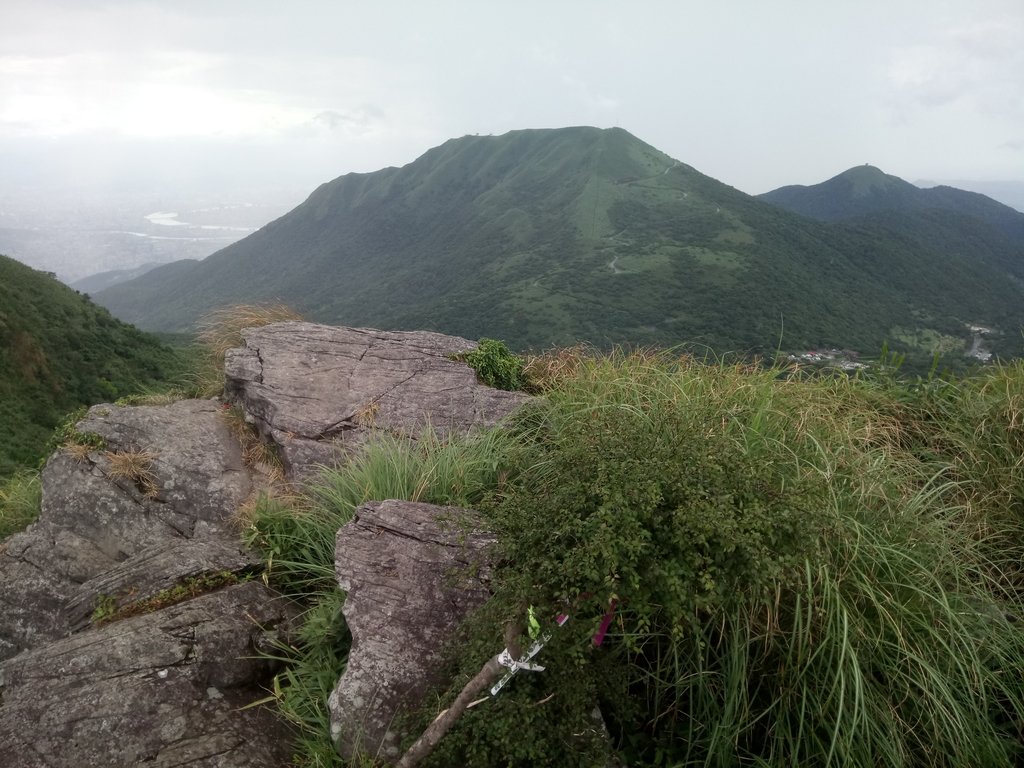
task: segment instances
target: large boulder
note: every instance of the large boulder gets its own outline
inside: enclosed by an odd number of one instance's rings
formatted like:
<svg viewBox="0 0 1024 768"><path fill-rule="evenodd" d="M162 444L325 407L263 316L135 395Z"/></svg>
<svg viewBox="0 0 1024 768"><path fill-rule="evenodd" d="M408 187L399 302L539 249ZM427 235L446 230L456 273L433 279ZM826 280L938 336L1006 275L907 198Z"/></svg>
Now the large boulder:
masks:
<svg viewBox="0 0 1024 768"><path fill-rule="evenodd" d="M254 487L237 442L221 416L220 403L192 400L159 407L95 406L76 429L93 437L52 456L42 474L43 498L39 521L0 544L0 672L0 765L23 768L77 766L281 766L288 762L291 733L269 710L251 705L267 696L271 672L265 660L278 631L286 629L291 613L284 600L260 583L245 581L262 563L241 546L234 517Z"/></svg>
<svg viewBox="0 0 1024 768"><path fill-rule="evenodd" d="M188 540L211 539L234 543L239 539L232 523L236 511L252 491L252 482L242 463L240 446L218 414L220 405L210 401L188 400L161 407L94 406L76 429L101 436L105 446L73 455L61 451L52 456L42 474L43 498L39 522L6 540L0 548L0 656L0 660L42 642L63 636L76 621L66 610L67 603L80 594L80 586L116 568L124 570L141 558L141 569L151 572L151 548ZM134 471L124 475L125 467L133 462Z"/></svg>
<svg viewBox="0 0 1024 768"><path fill-rule="evenodd" d="M395 729L396 715L401 709L418 705L427 689L436 682L442 646L470 611L488 599L488 550L495 538L482 528L477 514L469 510L403 501L383 501L360 505L352 521L339 530L336 541L336 573L340 587L348 594L343 610L353 641L346 668L329 699L332 734L340 753L347 758L358 752L392 758L398 755L398 746L404 735Z"/></svg>
<svg viewBox="0 0 1024 768"><path fill-rule="evenodd" d="M528 399L528 395L497 390L478 383L474 373L466 364L452 359L454 355L476 349L476 342L432 332L394 332L287 322L243 331L244 346L226 353L226 395L250 416L263 434L276 444L292 478L301 478L318 465L337 463L359 446L374 429L414 439L428 426L442 434L495 424Z"/></svg>

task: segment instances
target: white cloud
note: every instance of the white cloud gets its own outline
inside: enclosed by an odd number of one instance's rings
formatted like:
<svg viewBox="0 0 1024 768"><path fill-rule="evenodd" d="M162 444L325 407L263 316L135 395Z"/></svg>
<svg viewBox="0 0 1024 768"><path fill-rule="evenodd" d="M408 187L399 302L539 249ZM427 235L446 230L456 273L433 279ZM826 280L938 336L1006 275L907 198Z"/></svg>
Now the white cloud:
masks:
<svg viewBox="0 0 1024 768"><path fill-rule="evenodd" d="M889 78L897 98L926 107L942 106L957 103L996 114L1019 115L1024 107L1024 96L1021 92L1021 78L1024 71L1024 18L1006 18L975 23L965 27L955 27L942 30L933 40L897 48L893 53L889 69Z"/></svg>
<svg viewBox="0 0 1024 768"><path fill-rule="evenodd" d="M790 182L816 182L864 160L911 178L980 172L1024 176L1024 157L1011 149L1024 123L1024 6L1020 0L865 0L854 3L809 3L799 0L686 3L652 0L626 5L610 0L525 1L499 5L438 0L429 4L385 0L372 4L311 0L287 5L274 0L0 0L0 136L107 136L116 139L213 139L260 147L276 142L283 158L339 172L402 162L454 135L580 124L619 125L677 158L750 192Z"/></svg>

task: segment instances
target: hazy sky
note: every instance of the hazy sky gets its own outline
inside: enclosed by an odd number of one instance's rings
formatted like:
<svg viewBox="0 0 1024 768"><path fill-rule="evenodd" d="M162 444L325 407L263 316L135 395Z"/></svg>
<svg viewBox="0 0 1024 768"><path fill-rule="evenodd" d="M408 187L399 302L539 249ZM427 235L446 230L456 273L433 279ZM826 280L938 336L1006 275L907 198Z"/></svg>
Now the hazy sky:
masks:
<svg viewBox="0 0 1024 768"><path fill-rule="evenodd" d="M620 126L683 162L747 192L758 193L788 183L815 183L865 161L904 178L1024 180L1024 0L718 0L659 2L522 0L329 2L268 0L0 0L0 158L9 180L68 179L70 183L149 181L203 184L319 184L344 173L404 164L450 137L531 127Z"/></svg>

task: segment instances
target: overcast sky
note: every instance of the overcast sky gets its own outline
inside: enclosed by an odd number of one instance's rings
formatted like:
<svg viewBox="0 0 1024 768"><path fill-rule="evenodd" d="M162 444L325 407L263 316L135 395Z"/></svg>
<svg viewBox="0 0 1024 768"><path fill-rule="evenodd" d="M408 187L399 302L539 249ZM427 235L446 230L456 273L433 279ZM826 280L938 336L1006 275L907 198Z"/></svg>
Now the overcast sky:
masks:
<svg viewBox="0 0 1024 768"><path fill-rule="evenodd" d="M572 125L620 126L686 164L752 194L790 183L816 183L866 161L905 179L1024 180L1024 0L717 0L660 2L429 0L386 1L220 0L0 0L0 154L9 178L134 183L140 178L207 184L321 183L344 173L404 164L450 137Z"/></svg>

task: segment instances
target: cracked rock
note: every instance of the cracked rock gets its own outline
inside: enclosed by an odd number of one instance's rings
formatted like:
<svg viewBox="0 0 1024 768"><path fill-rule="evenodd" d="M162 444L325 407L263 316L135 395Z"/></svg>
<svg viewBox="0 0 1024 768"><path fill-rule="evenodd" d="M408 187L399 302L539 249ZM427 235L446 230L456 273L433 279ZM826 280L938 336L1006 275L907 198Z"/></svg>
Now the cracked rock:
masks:
<svg viewBox="0 0 1024 768"><path fill-rule="evenodd" d="M78 595L80 586L116 568L125 569L136 557L149 558L151 548L187 540L216 539L232 542L237 550L237 535L230 523L236 510L249 495L253 486L242 463L240 447L219 416L217 402L187 400L160 407L94 406L76 429L99 434L106 446L79 459L58 451L52 456L42 474L43 497L40 519L26 530L9 538L0 549L0 659L66 634L81 617L72 618L65 608ZM138 451L152 456L148 471L154 490L152 497L140 492L134 483L112 475L110 454Z"/></svg>
<svg viewBox="0 0 1024 768"><path fill-rule="evenodd" d="M150 615L139 616L85 631L21 654L0 664L0 765L22 768L78 768L82 766L202 766L276 768L288 764L291 735L281 721L262 707L243 708L265 697L272 669L253 652L261 635L291 618L284 603L260 583L252 582L224 588Z"/></svg>
<svg viewBox="0 0 1024 768"><path fill-rule="evenodd" d="M229 351L226 358L226 394L247 413L265 437L276 443L291 477L301 478L318 465L336 463L359 446L374 429L414 439L428 426L443 434L495 424L528 399L527 395L496 390L478 383L472 369L450 357L476 348L476 342L432 332L394 332L287 322L242 331L246 346Z"/></svg>
<svg viewBox="0 0 1024 768"><path fill-rule="evenodd" d="M347 758L357 752L395 758L403 735L395 730L396 714L405 707L415 707L432 684L438 681L436 671L443 645L468 613L488 598L489 569L486 552L496 539L483 529L475 511L403 501L368 502L357 509L354 519L337 532L335 571L341 588L348 593L343 612L354 639L346 668L329 699L332 732L340 753Z"/></svg>

